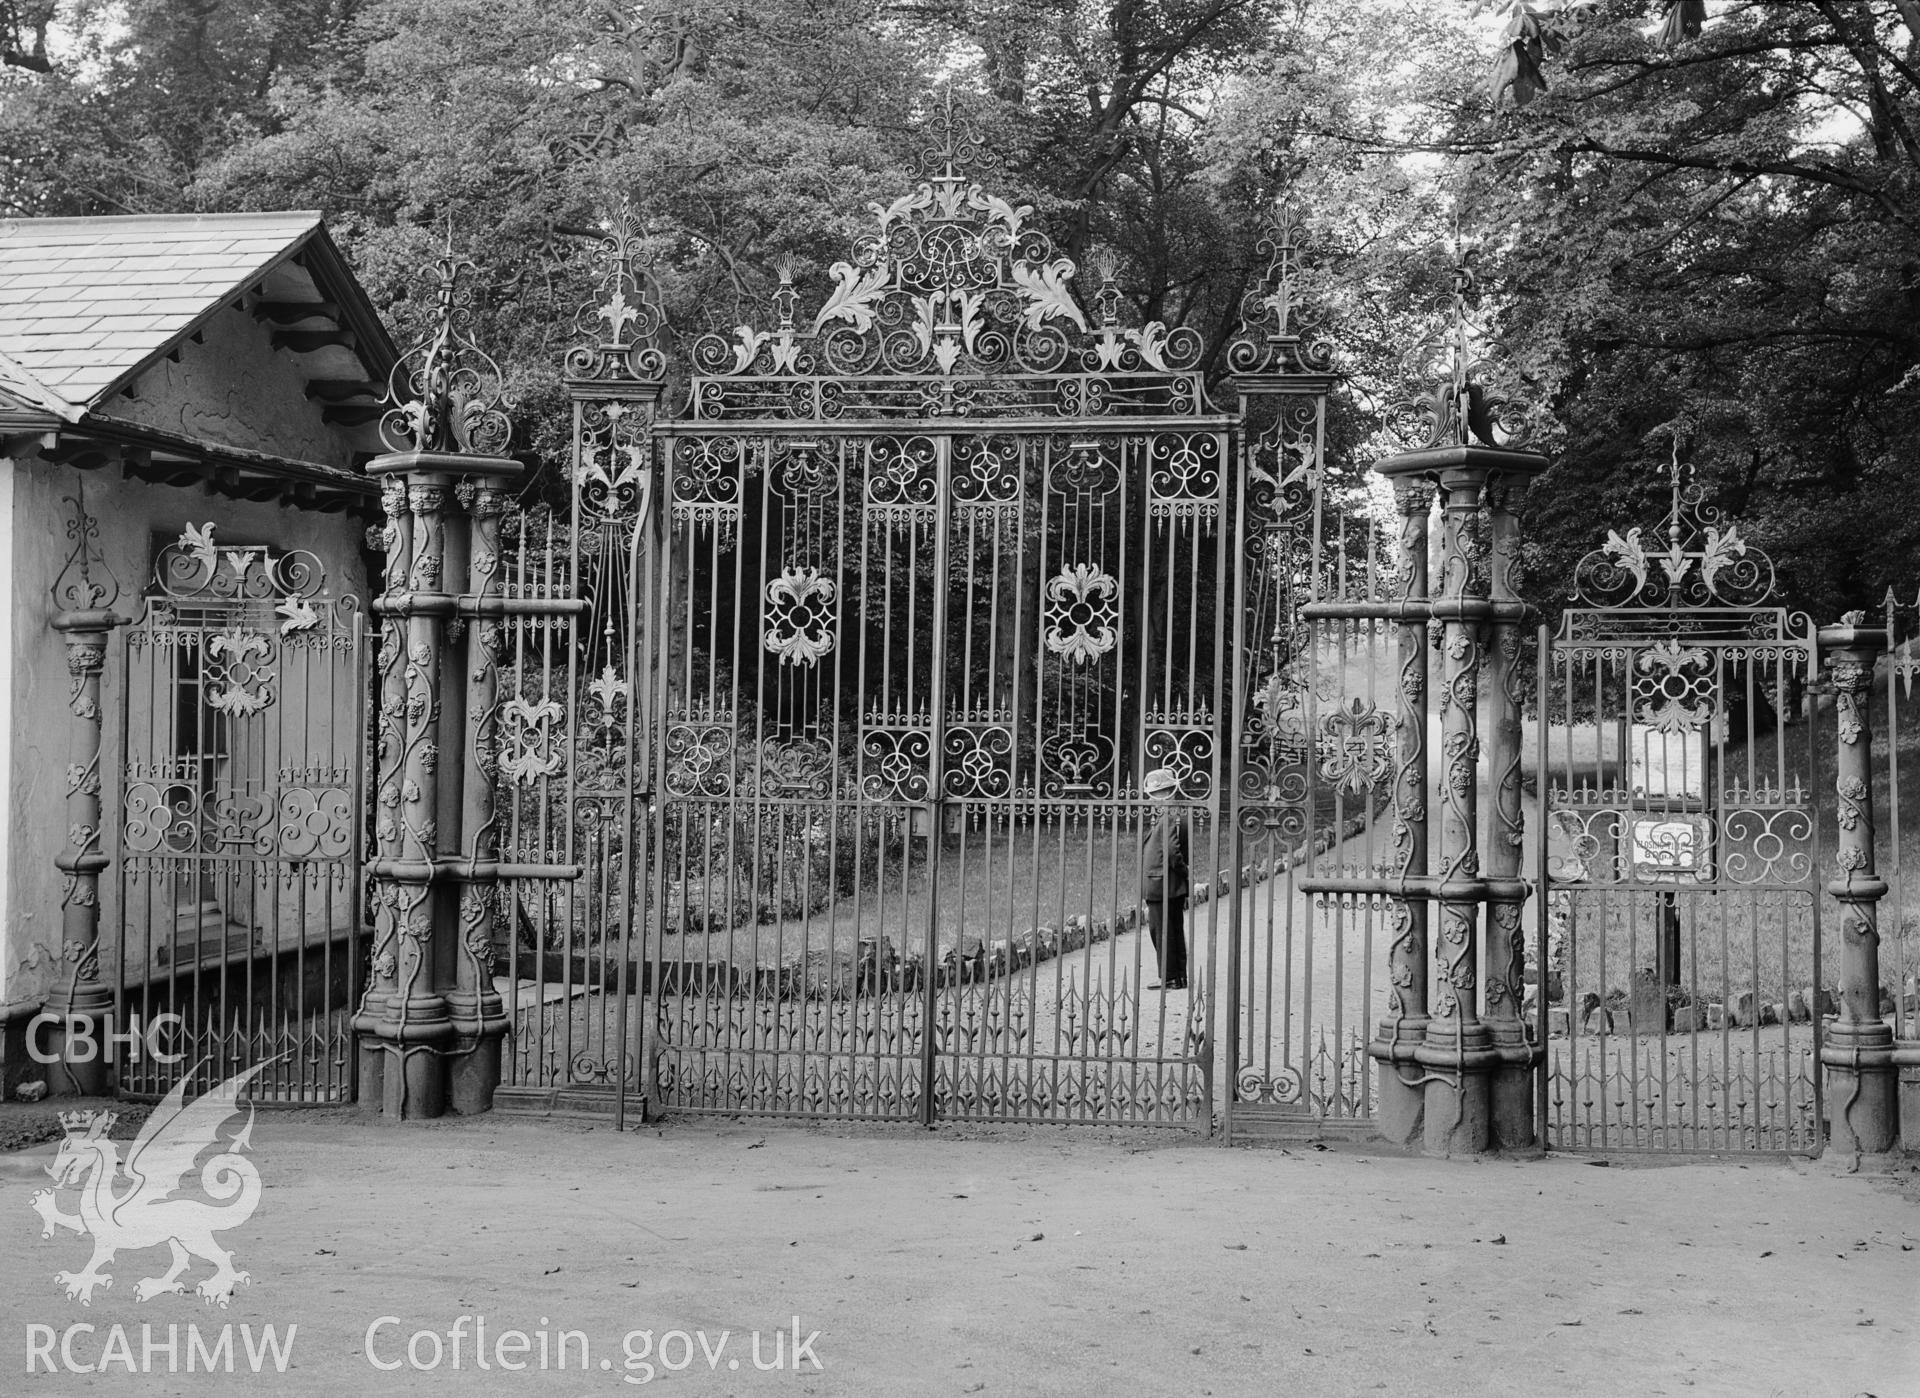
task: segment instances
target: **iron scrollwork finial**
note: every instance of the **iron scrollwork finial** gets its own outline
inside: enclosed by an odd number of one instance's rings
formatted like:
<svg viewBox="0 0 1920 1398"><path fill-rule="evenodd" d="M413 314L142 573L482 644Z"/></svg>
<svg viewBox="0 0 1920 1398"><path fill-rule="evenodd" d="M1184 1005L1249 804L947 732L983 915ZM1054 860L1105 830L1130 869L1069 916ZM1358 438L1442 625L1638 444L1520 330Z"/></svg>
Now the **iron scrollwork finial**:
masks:
<svg viewBox="0 0 1920 1398"><path fill-rule="evenodd" d="M925 119L925 141L915 163L919 174L930 181L959 187L983 173L1000 173L989 152L986 140L963 108L956 106L952 86L950 82L943 86L938 103L929 110Z"/></svg>
<svg viewBox="0 0 1920 1398"><path fill-rule="evenodd" d="M308 601L324 598L328 581L324 562L313 552L301 549L278 551L262 544L236 545L215 540L216 522L210 520L199 525L186 521L181 536L161 549L156 557L147 595L183 601L225 602L266 602L279 598L283 632L309 628L317 615Z"/></svg>
<svg viewBox="0 0 1920 1398"><path fill-rule="evenodd" d="M601 246L606 266L596 293L578 308L575 325L582 342L568 352L564 366L569 377L581 379L627 379L645 382L663 380L667 370L661 339L664 317L656 284L645 262L645 227L631 209L624 206L610 221Z"/></svg>
<svg viewBox="0 0 1920 1398"><path fill-rule="evenodd" d="M1278 204L1256 248L1266 265L1261 277L1242 299L1240 327L1227 350L1229 368L1237 375L1325 374L1331 370L1335 348L1319 323L1318 310L1303 297L1301 282L1304 255L1313 239L1289 203Z"/></svg>
<svg viewBox="0 0 1920 1398"><path fill-rule="evenodd" d="M477 270L473 262L454 253L450 232L446 250L438 265L437 326L392 369L389 398L394 405L381 417L378 433L393 452L433 452L496 456L504 452L512 436L513 424L501 405L502 374L496 362L476 345L463 328L473 306L473 293L462 277Z"/></svg>
<svg viewBox="0 0 1920 1398"><path fill-rule="evenodd" d="M1451 275L1449 316L1444 331L1425 345L1428 360L1420 373L1432 386L1418 398L1401 406L1413 409L1424 423L1426 448L1480 445L1504 449L1522 446L1518 404L1490 393L1484 376L1491 363L1488 350L1495 342L1479 307L1481 284L1476 268L1477 250L1467 249L1458 254Z"/></svg>
<svg viewBox="0 0 1920 1398"><path fill-rule="evenodd" d="M67 558L50 591L56 608L77 612L100 611L112 607L119 597L120 585L98 546L99 521L86 510L84 499L84 483L76 483L76 494L65 498L72 511L65 527L70 546Z"/></svg>

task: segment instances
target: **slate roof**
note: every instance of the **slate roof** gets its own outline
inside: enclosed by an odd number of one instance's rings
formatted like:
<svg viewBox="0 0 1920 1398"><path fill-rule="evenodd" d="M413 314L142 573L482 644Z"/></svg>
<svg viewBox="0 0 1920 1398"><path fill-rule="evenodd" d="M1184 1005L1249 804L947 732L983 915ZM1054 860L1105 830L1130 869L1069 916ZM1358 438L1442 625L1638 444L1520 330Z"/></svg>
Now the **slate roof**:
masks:
<svg viewBox="0 0 1920 1398"><path fill-rule="evenodd" d="M351 282L315 211L202 215L146 215L92 218L0 219L0 385L73 421L232 300L240 290L311 244ZM362 347L391 364L391 343L356 288L346 300L358 301Z"/></svg>
<svg viewBox="0 0 1920 1398"><path fill-rule="evenodd" d="M33 383L28 375L4 355L0 353L0 411L18 414L38 412L50 413L57 400Z"/></svg>

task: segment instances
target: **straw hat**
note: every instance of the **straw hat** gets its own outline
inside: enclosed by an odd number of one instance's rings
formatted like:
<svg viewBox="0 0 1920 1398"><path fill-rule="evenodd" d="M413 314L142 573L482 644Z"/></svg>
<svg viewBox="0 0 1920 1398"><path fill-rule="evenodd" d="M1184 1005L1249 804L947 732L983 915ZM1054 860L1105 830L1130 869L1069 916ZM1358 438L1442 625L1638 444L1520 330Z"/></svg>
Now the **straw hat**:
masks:
<svg viewBox="0 0 1920 1398"><path fill-rule="evenodd" d="M1180 779L1172 770L1160 766L1148 772L1143 779L1142 786L1143 792L1150 796L1163 791L1176 790L1180 785Z"/></svg>

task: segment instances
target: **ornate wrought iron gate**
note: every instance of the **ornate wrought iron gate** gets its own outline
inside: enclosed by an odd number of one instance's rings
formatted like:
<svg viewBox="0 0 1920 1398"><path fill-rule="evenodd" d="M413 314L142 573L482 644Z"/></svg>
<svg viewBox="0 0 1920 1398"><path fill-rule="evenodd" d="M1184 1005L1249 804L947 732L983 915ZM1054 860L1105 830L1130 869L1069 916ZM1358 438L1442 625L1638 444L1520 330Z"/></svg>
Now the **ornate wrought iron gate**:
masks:
<svg viewBox="0 0 1920 1398"><path fill-rule="evenodd" d="M1772 565L1682 482L1676 466L1670 513L1654 528L1613 532L1576 570L1574 603L1540 644L1541 884L1539 961L1550 993L1540 998L1547 1055L1542 1110L1550 1146L1688 1152L1750 1149L1817 1152L1823 1142L1820 1058L1823 1012L1820 888L1825 876L1816 808L1818 723L1797 721L1804 687L1818 672L1817 638L1809 619L1775 604Z"/></svg>
<svg viewBox="0 0 1920 1398"><path fill-rule="evenodd" d="M1150 816L1139 782L1155 766L1175 773L1197 883L1224 858L1225 745L1217 739L1229 666L1230 420L1207 405L1192 331L1123 327L1110 280L1084 309L1071 292L1072 265L1015 209L960 172L975 143L948 109L925 182L881 211L809 325L783 272L771 326L699 342L687 417L658 421L657 313L623 224L605 294L582 314L593 338L575 357L576 445L571 519L518 518L507 557L508 610L571 600L577 616L520 616L504 681L499 772L514 796L501 858L580 866L581 881L508 881L516 931L505 966L516 1027L511 1079L550 1097L603 1084L620 1111L629 1092L673 1108L931 1120L938 1117L1205 1124L1210 1119L1217 901L1190 908L1191 988L1152 988L1158 977L1140 906L1139 847Z"/></svg>
<svg viewBox="0 0 1920 1398"><path fill-rule="evenodd" d="M354 1094L350 999L364 971L360 884L364 753L364 627L359 599L330 593L323 566L313 554L217 541L209 524L193 527L160 551L140 614L124 635L126 751L118 836L121 918L111 971L121 1026L153 1026L167 1013L181 1017L176 1031L153 1042L182 1056L172 1064L145 1055L121 1060L121 1086L130 1093L163 1094L192 1072L192 1090L203 1091L240 1069L279 1058L252 1083L253 1097L284 1102L349 1101Z"/></svg>

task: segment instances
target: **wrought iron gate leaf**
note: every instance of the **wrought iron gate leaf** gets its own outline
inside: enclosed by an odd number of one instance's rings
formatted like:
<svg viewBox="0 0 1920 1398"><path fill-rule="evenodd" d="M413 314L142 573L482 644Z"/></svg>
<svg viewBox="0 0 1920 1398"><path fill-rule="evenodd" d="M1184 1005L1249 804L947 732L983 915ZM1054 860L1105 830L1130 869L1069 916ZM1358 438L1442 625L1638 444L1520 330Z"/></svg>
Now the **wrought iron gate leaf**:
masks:
<svg viewBox="0 0 1920 1398"><path fill-rule="evenodd" d="M1573 596L1556 633L1540 638L1541 832L1537 854L1544 878L1537 925L1541 1032L1547 1051L1541 1106L1548 1143L1562 1148L1678 1152L1757 1150L1817 1153L1823 1141L1818 1009L1792 1010L1820 980L1820 837L1813 796L1814 724L1794 723L1795 693L1818 670L1814 627L1775 597L1772 563L1709 507L1675 462L1668 515L1652 528L1614 529L1575 569Z"/></svg>
<svg viewBox="0 0 1920 1398"><path fill-rule="evenodd" d="M121 1089L137 1095L163 1095L189 1075L193 1091L275 1059L247 1088L253 1098L284 1103L345 1102L354 1096L354 1061L349 1014L368 954L361 925L364 622L358 598L331 594L324 567L311 553L225 545L210 523L192 525L159 553L137 617L124 634L124 758L118 836L121 921L110 955L121 1023L153 1024L163 1014L178 1014L184 1025L166 1049L182 1056L171 1065L149 1055L121 1061Z"/></svg>

